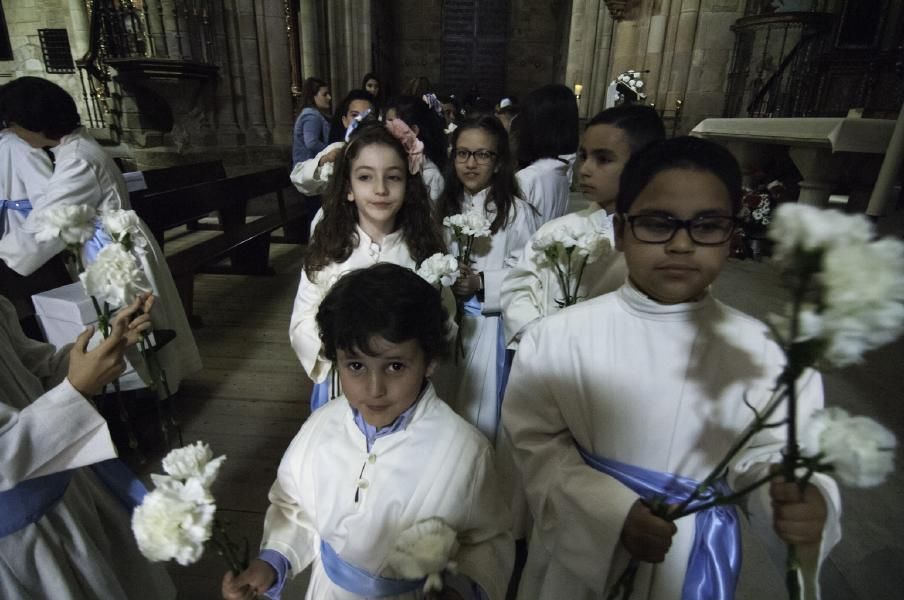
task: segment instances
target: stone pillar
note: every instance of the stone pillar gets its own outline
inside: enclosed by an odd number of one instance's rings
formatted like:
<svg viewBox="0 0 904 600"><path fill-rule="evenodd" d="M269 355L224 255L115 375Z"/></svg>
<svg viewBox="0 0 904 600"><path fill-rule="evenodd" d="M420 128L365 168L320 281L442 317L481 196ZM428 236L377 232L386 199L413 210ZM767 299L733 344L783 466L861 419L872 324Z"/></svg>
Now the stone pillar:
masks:
<svg viewBox="0 0 904 600"><path fill-rule="evenodd" d="M240 77L244 80L246 132L248 145L268 144L272 142L272 136L267 124L265 112L262 79L262 62L266 58L261 55L260 42L258 38L256 15L260 10L261 0L249 3L238 0L230 0L238 18L238 50L242 57Z"/></svg>
<svg viewBox="0 0 904 600"><path fill-rule="evenodd" d="M329 65L331 89L334 96L334 107L349 90L358 87L364 74L371 70L371 55L372 25L370 0L342 0L330 4L327 12L330 35L330 44Z"/></svg>
<svg viewBox="0 0 904 600"><path fill-rule="evenodd" d="M73 56L77 59L82 57L87 53L89 46L89 23L86 4L83 0L69 0L69 12L72 25L69 31L69 36L70 44Z"/></svg>
<svg viewBox="0 0 904 600"><path fill-rule="evenodd" d="M293 114L291 92L291 75L288 68L288 45L283 0L264 0L257 15L258 46L260 53L260 70L265 118L270 127L273 143L292 145Z"/></svg>
<svg viewBox="0 0 904 600"><path fill-rule="evenodd" d="M820 207L827 207L830 194L839 175L843 170L838 156L831 153L831 149L796 146L789 148L789 155L803 178L799 183L800 191L798 198L799 203Z"/></svg>
<svg viewBox="0 0 904 600"><path fill-rule="evenodd" d="M579 113L582 118L590 118L603 107L606 88L610 79L610 53L612 46L614 31L614 22L604 2L600 0L574 0L572 7L571 24L569 37L565 84L572 88L575 84L581 84L583 88L579 106Z"/></svg>
<svg viewBox="0 0 904 600"><path fill-rule="evenodd" d="M243 129L245 102L244 83L242 79L242 57L240 49L237 19L234 2L214 3L215 9L213 17L216 23L216 47L218 51L216 62L219 67L219 81L216 87L215 115L217 143L222 146L237 146L245 143L245 135Z"/></svg>

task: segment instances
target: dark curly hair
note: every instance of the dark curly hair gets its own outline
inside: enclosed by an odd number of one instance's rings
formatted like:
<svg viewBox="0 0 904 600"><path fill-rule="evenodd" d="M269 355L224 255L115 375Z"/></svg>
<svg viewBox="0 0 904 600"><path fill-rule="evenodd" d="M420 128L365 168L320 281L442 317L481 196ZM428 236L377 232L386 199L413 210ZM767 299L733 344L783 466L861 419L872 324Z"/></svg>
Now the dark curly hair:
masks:
<svg viewBox="0 0 904 600"><path fill-rule="evenodd" d="M407 154L401 144L380 122L373 119L366 119L359 126L335 165L335 170L323 199L324 218L316 227L305 257L305 272L312 281L318 272L330 264L346 262L359 242L356 226L358 222L358 210L356 204L347 200L351 187L351 171L353 163L363 148L376 144L384 145L394 150L404 165L408 164ZM407 167L405 171L406 179L404 201L396 217L396 229L401 231L412 258L419 264L434 253L446 251L439 227L432 218L428 196L421 177L408 175Z"/></svg>
<svg viewBox="0 0 904 600"><path fill-rule="evenodd" d="M352 271L344 275L334 284L321 303L316 318L325 357L336 362L338 350L362 352L369 355L375 354L371 344L376 336L395 344L414 339L418 342L428 362L441 357L447 352L446 334L448 317L443 307L439 291L410 269L389 263L380 263L371 267Z"/></svg>
<svg viewBox="0 0 904 600"><path fill-rule="evenodd" d="M457 175L454 156L461 133L468 130L481 129L496 140L496 170L492 176L489 184L490 188L486 203L487 217L490 217L489 210L491 202L495 207L495 216L491 223L491 232L495 234L508 225L510 212L514 210L514 197L520 194L514 173L514 160L511 153L508 134L499 120L493 115L484 115L479 117L466 119L455 129L451 137L452 154L444 172L445 186L437 206L438 218L440 222L446 217L460 213L464 187Z"/></svg>
<svg viewBox="0 0 904 600"><path fill-rule="evenodd" d="M16 124L28 130L40 133L49 139L58 140L74 131L81 124L80 117L73 98L60 86L50 81L35 77L20 77L0 87L0 118L5 126Z"/></svg>
<svg viewBox="0 0 904 600"><path fill-rule="evenodd" d="M424 143L424 153L440 170L444 170L447 160L447 140L444 132L445 122L443 118L432 110L428 106L421 98L410 96L400 96L389 101L385 108L386 111L394 110L398 118L400 118L411 128L418 127L417 137Z"/></svg>

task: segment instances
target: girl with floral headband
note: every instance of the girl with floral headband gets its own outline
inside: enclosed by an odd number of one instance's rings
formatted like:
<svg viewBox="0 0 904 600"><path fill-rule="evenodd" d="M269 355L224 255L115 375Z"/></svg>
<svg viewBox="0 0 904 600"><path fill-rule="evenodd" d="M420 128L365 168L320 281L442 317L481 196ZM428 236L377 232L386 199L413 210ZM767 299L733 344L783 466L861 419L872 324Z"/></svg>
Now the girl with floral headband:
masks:
<svg viewBox="0 0 904 600"><path fill-rule="evenodd" d="M414 268L433 254L444 251L443 239L432 217L423 182L410 169L408 151L380 122L363 121L336 160L335 173L325 196L323 218L316 228L306 254L290 325L290 340L305 370L316 386L311 408L316 409L329 401L329 378L333 363L322 354L322 344L315 318L322 299L340 276L348 271L383 262Z"/></svg>
<svg viewBox="0 0 904 600"><path fill-rule="evenodd" d="M462 343L455 376L451 381L438 383L441 393L464 418L479 428L492 442L495 438L498 421L497 385L501 380L500 360L504 359L504 348L502 344L500 290L504 276L517 262L535 227L532 208L518 196L507 132L493 115L462 122L452 135L452 159L447 167L445 189L438 206L439 218L451 224L459 214L473 222L484 221L486 236L471 238L469 260L461 261L459 278L452 288L463 308L460 329ZM450 245L453 254L464 259L468 253L459 239L451 239Z"/></svg>
<svg viewBox="0 0 904 600"><path fill-rule="evenodd" d="M443 172L447 162L447 141L444 131L444 121L440 113L435 112L424 99L411 96L402 96L391 100L386 109L385 117L388 127L401 120L423 146L423 157L420 172L430 198L435 205L443 191L444 183ZM405 127L398 130L403 132Z"/></svg>

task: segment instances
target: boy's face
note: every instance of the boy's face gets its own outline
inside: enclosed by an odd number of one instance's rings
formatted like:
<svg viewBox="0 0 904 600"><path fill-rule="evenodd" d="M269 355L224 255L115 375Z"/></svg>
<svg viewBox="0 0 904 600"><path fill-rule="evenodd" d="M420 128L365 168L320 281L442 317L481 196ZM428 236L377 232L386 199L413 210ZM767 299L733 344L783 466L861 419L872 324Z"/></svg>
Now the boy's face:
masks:
<svg viewBox="0 0 904 600"><path fill-rule="evenodd" d="M635 200L627 215L616 215L616 247L624 253L631 281L644 293L662 304L675 304L699 299L721 270L729 254L730 239L714 247L694 243L685 228L679 228L670 241L663 243L649 243L638 241L625 217L640 215L670 216L677 219L688 220L706 216L732 217L730 194L719 178L709 172L685 169L669 169L656 175Z"/></svg>
<svg viewBox="0 0 904 600"><path fill-rule="evenodd" d="M400 343L392 343L381 337L375 337L370 344L377 355L373 356L357 351L337 350L337 364L342 389L351 406L357 410L368 424L378 428L389 425L416 402L426 377L431 375L435 367L435 361L428 362L419 342L413 339Z"/></svg>
<svg viewBox="0 0 904 600"><path fill-rule="evenodd" d="M582 137L579 150L580 170L580 188L587 198L609 212L614 212L614 206L619 187L619 179L622 171L631 154L627 136L623 130L608 124L597 124L588 128Z"/></svg>

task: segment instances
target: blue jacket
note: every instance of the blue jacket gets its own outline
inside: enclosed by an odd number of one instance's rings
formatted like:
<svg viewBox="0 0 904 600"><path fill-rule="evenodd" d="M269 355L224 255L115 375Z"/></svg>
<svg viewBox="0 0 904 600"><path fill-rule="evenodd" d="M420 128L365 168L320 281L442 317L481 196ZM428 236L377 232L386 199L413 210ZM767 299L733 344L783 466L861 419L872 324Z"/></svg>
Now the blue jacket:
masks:
<svg viewBox="0 0 904 600"><path fill-rule="evenodd" d="M313 107L306 107L301 113L295 123L293 141L293 165L314 157L321 150L326 147L330 132L330 122L319 110Z"/></svg>

